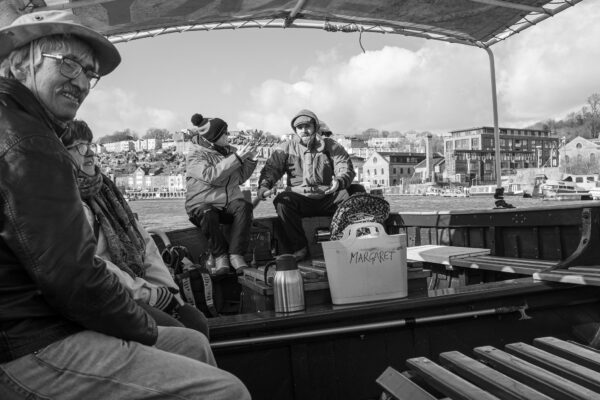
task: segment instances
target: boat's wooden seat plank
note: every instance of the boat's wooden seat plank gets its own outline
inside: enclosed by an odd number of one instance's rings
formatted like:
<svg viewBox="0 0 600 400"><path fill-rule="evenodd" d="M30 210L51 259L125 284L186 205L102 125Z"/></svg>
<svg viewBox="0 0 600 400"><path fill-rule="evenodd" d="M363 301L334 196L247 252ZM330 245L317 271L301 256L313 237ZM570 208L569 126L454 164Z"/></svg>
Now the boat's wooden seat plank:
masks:
<svg viewBox="0 0 600 400"><path fill-rule="evenodd" d="M553 398L566 399L597 400L599 397L598 393L535 365L501 350L495 348L491 346L482 346L474 349L475 354L495 369L510 377L519 381Z"/></svg>
<svg viewBox="0 0 600 400"><path fill-rule="evenodd" d="M436 400L436 397L433 396L413 382L407 377L393 368L389 366L375 381L390 395L395 399L400 400Z"/></svg>
<svg viewBox="0 0 600 400"><path fill-rule="evenodd" d="M432 361L424 357L418 357L407 360L407 365L419 376L430 385L444 395L456 400L493 400L498 398L439 365Z"/></svg>
<svg viewBox="0 0 600 400"><path fill-rule="evenodd" d="M593 286L600 286L600 273L579 273L570 269L562 270L556 269L558 270L535 272L532 276L534 280L566 283Z"/></svg>
<svg viewBox="0 0 600 400"><path fill-rule="evenodd" d="M451 246L433 245L425 245L421 246L407 247L407 262L425 262L451 266L451 259L457 257L463 257L477 255L483 255L491 253L489 249Z"/></svg>
<svg viewBox="0 0 600 400"><path fill-rule="evenodd" d="M473 383L479 387L502 399L509 400L551 400L551 398L540 392L487 366L480 362L457 351L440 353L440 363L451 371Z"/></svg>
<svg viewBox="0 0 600 400"><path fill-rule="evenodd" d="M460 257L452 258L451 263L452 267L459 267L473 269L478 269L491 271L530 275L547 269L556 265L557 261L540 260L530 259L522 259L506 257L501 257L482 255L484 256L478 256Z"/></svg>
<svg viewBox="0 0 600 400"><path fill-rule="evenodd" d="M546 351L600 373L600 353L595 350L577 344L569 341L566 341L552 337L542 337L534 340L533 345Z"/></svg>
<svg viewBox="0 0 600 400"><path fill-rule="evenodd" d="M505 348L508 352L517 356L522 359L590 389L600 393L600 373L576 363L550 353L525 343L513 343L505 346Z"/></svg>

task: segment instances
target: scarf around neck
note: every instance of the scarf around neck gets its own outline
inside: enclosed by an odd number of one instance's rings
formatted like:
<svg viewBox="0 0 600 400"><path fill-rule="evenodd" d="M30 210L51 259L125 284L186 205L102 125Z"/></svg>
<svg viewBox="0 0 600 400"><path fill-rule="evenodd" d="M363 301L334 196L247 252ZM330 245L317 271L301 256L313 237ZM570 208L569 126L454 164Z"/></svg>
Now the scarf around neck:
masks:
<svg viewBox="0 0 600 400"><path fill-rule="evenodd" d="M134 278L137 277L144 278L146 267L144 257L146 248L145 241L139 229L134 215L124 198L112 180L100 172L96 166L96 172L93 176L85 174L80 170L78 174L78 183L82 200L90 207L95 218L106 238L108 250L113 263Z"/></svg>

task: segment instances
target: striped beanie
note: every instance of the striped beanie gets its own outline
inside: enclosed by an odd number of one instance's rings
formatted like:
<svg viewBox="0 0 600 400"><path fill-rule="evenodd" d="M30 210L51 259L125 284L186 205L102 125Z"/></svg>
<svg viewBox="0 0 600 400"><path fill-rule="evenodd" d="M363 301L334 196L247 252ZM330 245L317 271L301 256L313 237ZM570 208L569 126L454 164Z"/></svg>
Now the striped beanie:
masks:
<svg viewBox="0 0 600 400"><path fill-rule="evenodd" d="M227 132L228 126L226 122L219 118L205 118L200 114L197 113L192 116L191 121L194 126L198 127L197 132L203 137L207 140L213 143L217 141L221 136Z"/></svg>

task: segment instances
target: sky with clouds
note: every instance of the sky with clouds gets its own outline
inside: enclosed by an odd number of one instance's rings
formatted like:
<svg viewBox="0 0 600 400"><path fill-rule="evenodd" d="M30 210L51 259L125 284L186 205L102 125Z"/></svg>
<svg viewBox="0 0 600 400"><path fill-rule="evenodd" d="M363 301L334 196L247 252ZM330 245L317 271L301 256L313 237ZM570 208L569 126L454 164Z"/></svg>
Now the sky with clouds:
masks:
<svg viewBox="0 0 600 400"><path fill-rule="evenodd" d="M188 32L117 44L124 61L114 73L103 78L80 109L78 117L87 121L98 137L129 128L141 136L150 128L165 128L173 131L191 127L190 118L194 113L223 118L231 129L261 129L278 135L290 133L289 120L301 108L312 109L337 134L357 134L369 128L393 131L417 130L443 134L453 130L493 124L488 54L477 48L401 36L364 33L362 37L363 53L357 34L323 32L309 29L246 29L234 31ZM492 47L496 62L500 126L523 127L548 118L562 119L570 112L580 110L592 93L600 92L600 0L588 0Z"/></svg>

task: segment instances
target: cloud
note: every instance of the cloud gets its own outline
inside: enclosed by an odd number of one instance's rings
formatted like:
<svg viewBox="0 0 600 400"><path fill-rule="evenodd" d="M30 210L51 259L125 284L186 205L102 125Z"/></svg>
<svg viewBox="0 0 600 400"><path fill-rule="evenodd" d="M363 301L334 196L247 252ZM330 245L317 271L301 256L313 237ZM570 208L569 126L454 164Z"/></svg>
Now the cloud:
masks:
<svg viewBox="0 0 600 400"><path fill-rule="evenodd" d="M182 117L170 110L141 106L136 95L119 88L95 88L84 102L77 116L78 119L82 119L87 121L94 133L95 137L99 137L129 128L141 136L150 128L165 128L171 130L180 129Z"/></svg>
<svg viewBox="0 0 600 400"><path fill-rule="evenodd" d="M290 82L275 80L265 81L251 91L252 108L242 112L239 117L247 126L264 126L266 130L279 134L289 132L289 120L301 108L313 109L337 133L356 133L371 127L390 130L403 130L416 129L439 130L453 123L459 124L456 113L467 115L480 114L480 108L489 96L481 84L490 82L486 77L486 64L464 61L476 57L471 53L478 52L482 62L487 58L481 50L460 47L439 43L433 45L434 49L428 46L416 51L387 46L378 51L370 51L340 61L332 57L319 57L316 64L306 69L301 80ZM450 65L455 73L450 77L446 65ZM452 108L457 102L462 106ZM460 103L456 97L463 97Z"/></svg>
<svg viewBox="0 0 600 400"><path fill-rule="evenodd" d="M294 70L295 80L267 80L255 86L250 93L251 99L239 116L240 126L261 128L276 134L289 133L289 120L301 108L310 108L326 121L335 133L352 134L371 128L406 131L413 129L443 133L453 130L493 124L492 102L488 55L484 50L472 47L428 41L416 50L388 46L342 59L335 51L316 53L313 64L303 71ZM589 94L600 91L600 76L596 62L600 57L600 7L578 5L541 24L492 47L496 63L500 125L520 127L549 118L564 118L567 112L582 106Z"/></svg>
<svg viewBox="0 0 600 400"><path fill-rule="evenodd" d="M580 4L535 27L530 28L517 40L508 39L502 46L499 52L499 64L503 67L499 76L499 89L503 94L504 107L509 118L515 121L537 121L550 118L563 119L569 111L579 109L591 94L600 91L600 75L598 71L598 60L600 60L600 23L600 7L591 3Z"/></svg>

